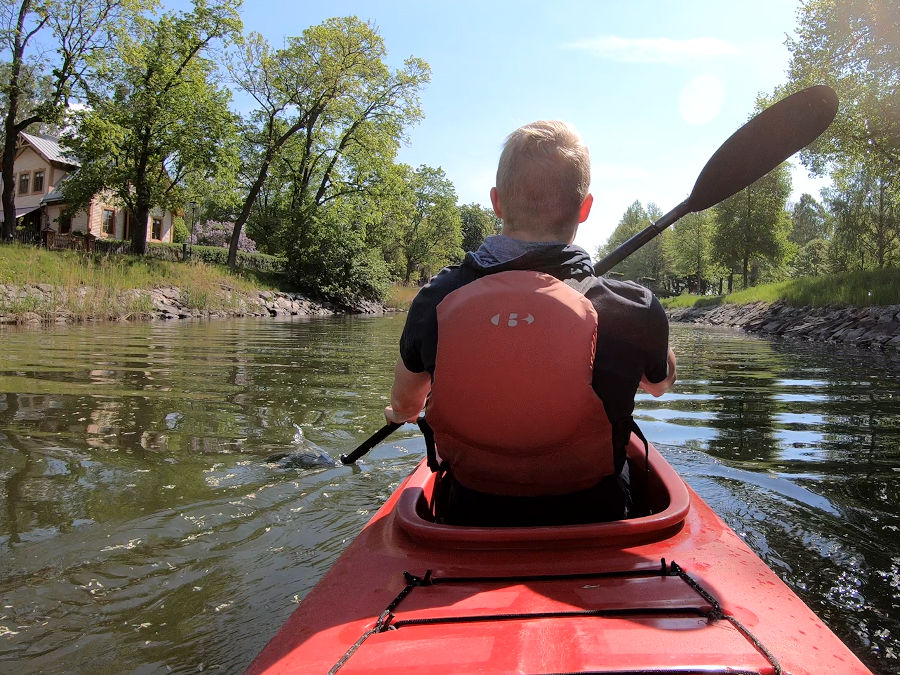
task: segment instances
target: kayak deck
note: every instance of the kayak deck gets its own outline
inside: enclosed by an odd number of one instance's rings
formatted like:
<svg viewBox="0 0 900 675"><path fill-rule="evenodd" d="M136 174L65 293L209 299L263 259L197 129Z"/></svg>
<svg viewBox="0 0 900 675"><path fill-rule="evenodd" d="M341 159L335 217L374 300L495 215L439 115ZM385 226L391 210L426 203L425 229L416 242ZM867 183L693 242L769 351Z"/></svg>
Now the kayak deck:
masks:
<svg viewBox="0 0 900 675"><path fill-rule="evenodd" d="M251 673L649 673L865 673L869 672L791 590L688 488L652 447L648 482L655 514L624 521L555 527L485 528L438 525L430 516L434 478L426 466L420 465L379 511L251 665ZM629 452L634 467L644 467L643 447L633 440ZM639 491L644 471L635 471Z"/></svg>

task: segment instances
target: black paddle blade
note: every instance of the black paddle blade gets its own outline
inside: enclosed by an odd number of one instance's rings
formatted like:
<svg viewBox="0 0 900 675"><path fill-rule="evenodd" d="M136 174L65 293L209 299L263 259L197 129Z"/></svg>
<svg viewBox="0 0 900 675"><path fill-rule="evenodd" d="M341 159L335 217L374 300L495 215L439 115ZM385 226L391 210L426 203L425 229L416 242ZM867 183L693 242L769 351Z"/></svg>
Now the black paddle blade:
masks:
<svg viewBox="0 0 900 675"><path fill-rule="evenodd" d="M718 203L748 186L816 139L831 123L837 112L838 98L829 86L819 85L805 89L777 102L754 117L724 142L703 168L687 201L689 212L701 211Z"/></svg>

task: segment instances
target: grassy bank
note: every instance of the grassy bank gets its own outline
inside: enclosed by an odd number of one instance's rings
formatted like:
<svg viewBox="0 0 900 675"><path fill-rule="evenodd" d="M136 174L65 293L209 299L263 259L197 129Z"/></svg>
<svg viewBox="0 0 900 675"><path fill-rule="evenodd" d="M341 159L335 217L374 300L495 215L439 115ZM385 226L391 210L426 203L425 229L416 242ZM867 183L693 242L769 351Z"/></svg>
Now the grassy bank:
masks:
<svg viewBox="0 0 900 675"><path fill-rule="evenodd" d="M400 284L395 284L388 288L385 300L385 305L390 308L404 311L408 309L413 299L420 289L417 285L408 286Z"/></svg>
<svg viewBox="0 0 900 675"><path fill-rule="evenodd" d="M810 277L757 286L722 296L700 296L687 294L661 300L664 307L669 308L712 306L725 303L742 304L761 302L773 303L780 301L792 306L802 307L847 306L860 307L894 305L900 304L900 268L860 271L824 277Z"/></svg>
<svg viewBox="0 0 900 675"><path fill-rule="evenodd" d="M149 298L132 291L166 287L181 288L183 302L192 309L214 311L230 309L234 302L233 294L248 294L258 290L278 290L267 275L243 271L233 273L225 266L212 265L196 261L188 263L125 255L92 255L71 251L51 252L30 246L0 245L0 284L19 287L41 284L50 289L45 293L33 293L11 297L0 297L0 314L20 315L30 311L41 315L67 313L77 318L139 315L150 311Z"/></svg>

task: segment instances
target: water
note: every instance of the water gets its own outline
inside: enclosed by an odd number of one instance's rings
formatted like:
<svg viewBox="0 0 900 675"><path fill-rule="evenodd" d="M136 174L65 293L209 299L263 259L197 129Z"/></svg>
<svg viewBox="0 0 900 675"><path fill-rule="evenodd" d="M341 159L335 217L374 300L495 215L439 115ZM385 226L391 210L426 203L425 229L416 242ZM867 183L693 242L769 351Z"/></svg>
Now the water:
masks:
<svg viewBox="0 0 900 675"><path fill-rule="evenodd" d="M264 462L269 455L289 449L321 449L337 459L381 426L403 315L289 322L243 320L180 324L103 325L49 330L4 329L0 375L0 672L240 672L422 455L425 447L413 427L399 432L355 467L282 469ZM646 433L701 496L806 600L875 672L900 671L900 363L880 354L769 342L740 334L673 326L673 341L679 356L680 379L673 393L659 399L640 395L636 417Z"/></svg>

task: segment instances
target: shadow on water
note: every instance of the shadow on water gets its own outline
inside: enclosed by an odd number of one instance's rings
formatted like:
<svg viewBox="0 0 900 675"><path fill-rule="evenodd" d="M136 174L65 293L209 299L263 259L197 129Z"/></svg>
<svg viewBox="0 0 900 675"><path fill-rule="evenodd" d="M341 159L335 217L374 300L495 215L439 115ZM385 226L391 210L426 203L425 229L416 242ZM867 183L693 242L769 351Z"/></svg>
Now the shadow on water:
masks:
<svg viewBox="0 0 900 675"><path fill-rule="evenodd" d="M356 466L266 464L271 455L312 453L336 459L380 427L404 316L283 322L253 320L4 331L4 359L0 367L0 579L0 672L11 664L46 673L89 670L143 673L214 668L239 673L423 454L423 443L412 428L399 431ZM638 397L636 416L643 429L694 488L877 672L895 672L900 664L900 494L900 413L897 406L900 372L895 362L875 354L769 342L738 334L673 326L681 378L674 392L662 398Z"/></svg>

